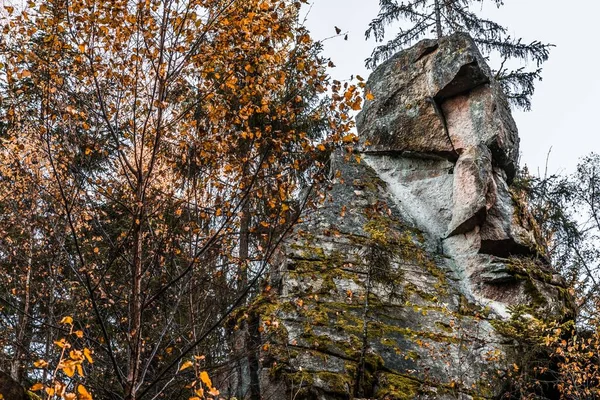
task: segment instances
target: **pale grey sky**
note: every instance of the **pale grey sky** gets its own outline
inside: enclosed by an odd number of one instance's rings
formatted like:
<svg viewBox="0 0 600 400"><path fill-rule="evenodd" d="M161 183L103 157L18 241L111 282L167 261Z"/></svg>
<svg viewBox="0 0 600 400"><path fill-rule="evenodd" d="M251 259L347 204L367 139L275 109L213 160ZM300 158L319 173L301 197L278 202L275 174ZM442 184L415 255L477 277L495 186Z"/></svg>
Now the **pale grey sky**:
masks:
<svg viewBox="0 0 600 400"><path fill-rule="evenodd" d="M552 147L548 173L573 172L579 158L593 151L600 154L600 131L599 127L600 111L596 109L600 92L600 54L598 50L600 2L593 0L572 0L568 2L557 0L505 0L505 6L498 10L488 4L483 11L508 28L513 36L522 37L527 41L538 40L556 45L548 62L544 64L543 81L537 83L532 112L514 112L521 136L522 165L527 164L532 172L543 171L548 150ZM366 78L369 73L364 67L364 59L368 57L375 43L364 39L364 32L370 20L377 14L379 0L312 0L313 4L306 23L316 41L335 35L334 25L349 33L348 42L338 37L325 42L325 53L337 66L331 73L336 78L342 80L353 74L359 74Z"/></svg>

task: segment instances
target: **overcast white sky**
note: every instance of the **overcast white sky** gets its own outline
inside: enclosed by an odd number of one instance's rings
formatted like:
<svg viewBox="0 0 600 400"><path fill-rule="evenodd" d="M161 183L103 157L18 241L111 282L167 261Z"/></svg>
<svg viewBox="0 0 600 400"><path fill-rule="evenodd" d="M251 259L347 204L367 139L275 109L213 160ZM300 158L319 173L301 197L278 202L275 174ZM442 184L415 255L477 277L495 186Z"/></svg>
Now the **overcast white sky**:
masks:
<svg viewBox="0 0 600 400"><path fill-rule="evenodd" d="M509 28L513 36L522 37L527 41L538 40L556 45L548 62L544 64L543 81L538 83L531 113L514 112L521 136L521 164L527 164L532 172L543 171L547 153L552 148L549 164L549 173L573 172L579 158L591 152L600 153L600 139L598 99L600 92L600 69L599 28L600 2L596 0L572 0L568 2L557 0L505 0L505 6L498 11L490 5L484 6L484 12ZM369 73L364 67L364 59L368 57L375 43L364 39L364 32L370 20L377 14L379 0L312 0L313 4L306 23L316 41L335 35L334 25L349 33L348 42L339 37L325 41L325 54L338 66L331 72L335 78L342 80L353 74L359 74L366 78Z"/></svg>

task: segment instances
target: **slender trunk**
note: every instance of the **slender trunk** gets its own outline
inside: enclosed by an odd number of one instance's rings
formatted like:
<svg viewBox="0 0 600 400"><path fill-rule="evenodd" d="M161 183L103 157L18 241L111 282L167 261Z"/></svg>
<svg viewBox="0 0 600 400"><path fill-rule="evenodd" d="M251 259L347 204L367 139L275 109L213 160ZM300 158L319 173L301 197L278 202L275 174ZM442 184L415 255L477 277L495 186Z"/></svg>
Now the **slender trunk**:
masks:
<svg viewBox="0 0 600 400"><path fill-rule="evenodd" d="M30 306L31 302L30 297L31 269L31 263L32 259L30 254L28 257L27 271L25 281L25 288L23 312L19 318L19 322L17 331L15 355L11 364L11 376L15 381L20 382L22 381L23 369L23 358L25 353L25 349L29 347L29 343L26 343L26 333L29 329L28 328L29 323L27 315L30 315Z"/></svg>
<svg viewBox="0 0 600 400"><path fill-rule="evenodd" d="M256 312L251 312L248 318L247 327L248 331L247 340L248 359L250 383L250 400L260 400L261 396L259 376L259 371L260 367L258 355L260 347L260 331L259 333L260 318Z"/></svg>
<svg viewBox="0 0 600 400"><path fill-rule="evenodd" d="M14 358L11 364L11 369L10 373L12 378L18 382L22 382L24 367L24 356L30 344L30 334L26 333L31 330L30 323L28 316L31 312L31 281L34 241L34 233L33 222L30 222L29 243L25 281L25 289L23 305L23 311L19 318L16 340L16 348ZM33 216L35 212L36 197L32 195L32 208L31 212Z"/></svg>
<svg viewBox="0 0 600 400"><path fill-rule="evenodd" d="M130 338L130 347L131 351L128 364L128 371L126 383L125 400L135 400L137 394L140 363L142 347L142 335L141 331L142 325L142 297L141 293L142 279L142 265L143 233L141 227L144 215L143 204L136 214L134 223L133 238L133 252L131 272L132 280L132 284L130 302L130 328L129 332ZM140 179L138 185L138 201L142 202L143 179Z"/></svg>
<svg viewBox="0 0 600 400"><path fill-rule="evenodd" d="M50 283L49 291L48 310L45 318L48 323L52 323L54 320L54 302L55 285L57 281L55 274L54 266L50 265L49 269ZM44 359L47 360L50 358L51 347L53 336L53 330L48 329L46 334ZM49 373L48 369L43 369L43 377L42 381L46 382L49 378Z"/></svg>
<svg viewBox="0 0 600 400"><path fill-rule="evenodd" d="M249 255L249 228L250 218L248 201L242 205L241 212L242 214L240 222L239 246L238 259L238 294L241 294L247 285L248 281L247 262ZM245 363L242 357L236 364L236 372L238 377L237 384L237 393L239 398L244 399L246 390L245 384L246 380L244 379L245 371ZM236 332L233 338L235 348L243 348L249 355L252 351L249 346L247 329L242 329L240 337ZM248 356L248 364L250 358ZM252 382L249 383L252 387ZM244 173L247 172L245 168Z"/></svg>
<svg viewBox="0 0 600 400"><path fill-rule="evenodd" d="M435 0L434 5L435 3L435 16L436 30L437 38L439 39L443 36L441 20L441 8L440 1L442 0Z"/></svg>
<svg viewBox="0 0 600 400"><path fill-rule="evenodd" d="M247 354L250 383L250 400L261 400L259 376L258 374L259 368L258 353L260 345L260 334L258 330L259 324L259 318L255 313L251 313L246 324L246 337L244 341ZM249 226L251 221L249 201L246 201L242 208L242 215L240 223L239 263L240 284L239 289L240 293L245 290L248 284L249 235Z"/></svg>
<svg viewBox="0 0 600 400"><path fill-rule="evenodd" d="M249 203L247 200L243 205L241 210L242 214L240 224L239 258L239 268L238 272L239 276L239 292L243 291L246 287L248 283L248 270L247 272L249 253L249 234L250 216Z"/></svg>

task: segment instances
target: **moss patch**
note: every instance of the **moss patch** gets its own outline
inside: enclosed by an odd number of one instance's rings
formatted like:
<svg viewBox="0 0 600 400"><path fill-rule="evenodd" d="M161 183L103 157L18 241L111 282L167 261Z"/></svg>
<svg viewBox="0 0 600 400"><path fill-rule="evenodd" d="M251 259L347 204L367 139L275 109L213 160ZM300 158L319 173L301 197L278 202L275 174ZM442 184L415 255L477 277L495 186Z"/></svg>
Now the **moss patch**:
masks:
<svg viewBox="0 0 600 400"><path fill-rule="evenodd" d="M416 398L420 392L422 387L422 383L414 378L404 375L389 373L383 373L378 374L379 385L381 388L375 394L377 399L392 400L411 400Z"/></svg>

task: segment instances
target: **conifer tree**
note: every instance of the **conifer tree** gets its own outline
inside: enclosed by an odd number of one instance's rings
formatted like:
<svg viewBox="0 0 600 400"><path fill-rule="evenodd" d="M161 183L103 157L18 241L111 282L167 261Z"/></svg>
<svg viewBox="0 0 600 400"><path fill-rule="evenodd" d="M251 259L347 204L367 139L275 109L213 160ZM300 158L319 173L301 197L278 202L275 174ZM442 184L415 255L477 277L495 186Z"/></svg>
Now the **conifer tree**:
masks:
<svg viewBox="0 0 600 400"><path fill-rule="evenodd" d="M541 66L548 58L551 44L545 44L537 40L527 44L520 38L514 38L509 35L506 27L476 14L472 9L473 5L482 4L486 0L380 0L380 10L376 18L372 20L365 34L367 39L372 36L379 42L383 42L387 27L398 21L405 21L410 24L401 26L395 37L374 49L371 57L366 60L367 67L373 68L382 61L390 57L397 51L425 37L432 36L438 38L456 32L465 32L471 35L485 56L498 55L502 61L494 71L496 79L500 82L509 100L514 106L529 111L531 107L531 98L534 92L534 83L541 79ZM507 67L508 60L519 60L533 63L536 67L531 70L522 67L511 69ZM503 0L488 0L498 7L503 6Z"/></svg>

